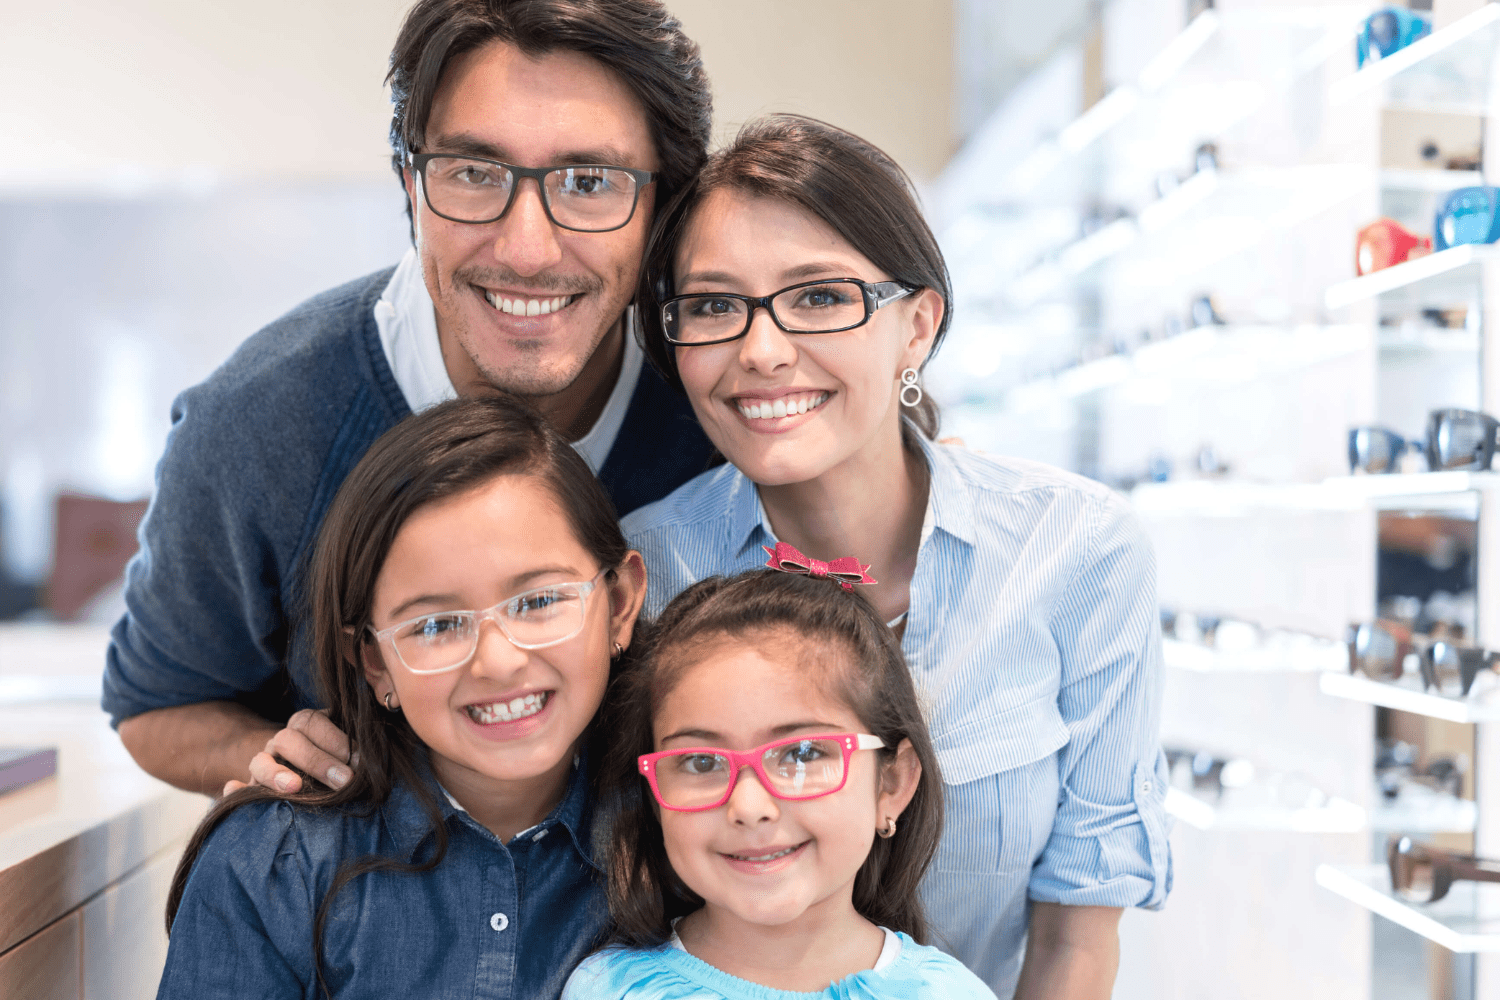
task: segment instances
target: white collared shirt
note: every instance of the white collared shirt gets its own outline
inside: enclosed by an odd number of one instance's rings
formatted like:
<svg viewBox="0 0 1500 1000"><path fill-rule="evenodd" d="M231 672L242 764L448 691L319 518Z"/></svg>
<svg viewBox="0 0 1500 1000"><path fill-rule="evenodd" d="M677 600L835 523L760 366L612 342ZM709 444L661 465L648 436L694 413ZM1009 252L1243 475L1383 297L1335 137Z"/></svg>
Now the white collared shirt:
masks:
<svg viewBox="0 0 1500 1000"><path fill-rule="evenodd" d="M446 368L439 341L435 314L415 248L405 254L373 309L385 357L410 409L415 413L457 396ZM620 374L600 416L587 434L572 443L596 474L600 471L617 437L639 378L644 356L635 336L633 308L626 310L624 354Z"/></svg>

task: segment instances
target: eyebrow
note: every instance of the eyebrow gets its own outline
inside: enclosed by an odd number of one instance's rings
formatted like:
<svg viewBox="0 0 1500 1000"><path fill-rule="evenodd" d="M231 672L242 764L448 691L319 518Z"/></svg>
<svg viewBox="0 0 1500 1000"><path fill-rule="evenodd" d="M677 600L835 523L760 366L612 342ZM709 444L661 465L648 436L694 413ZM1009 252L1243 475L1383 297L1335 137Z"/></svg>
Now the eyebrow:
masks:
<svg viewBox="0 0 1500 1000"><path fill-rule="evenodd" d="M814 261L795 266L782 271L779 279L792 284L821 277L853 277L852 270L847 262L837 261ZM734 286L740 281L737 277L724 271L695 271L683 276L678 283L684 287L696 283L717 284Z"/></svg>
<svg viewBox="0 0 1500 1000"><path fill-rule="evenodd" d="M802 721L780 725L769 729L770 739L764 742L771 742L799 731L812 729L824 732L837 732L841 731L839 726L827 722L815 721ZM674 740L689 737L709 743L723 739L723 734L714 731L694 728L683 728L662 738L660 742L664 744Z"/></svg>
<svg viewBox="0 0 1500 1000"><path fill-rule="evenodd" d="M457 594L449 593L417 595L396 606L390 613L389 617L395 622L402 621L405 612L420 605L434 605L443 610L458 610L453 607L462 599ZM511 596L529 589L526 585L540 577L548 575L566 576L571 583L581 571L574 567L562 565L554 565L536 568L509 578L508 589L514 588Z"/></svg>
<svg viewBox="0 0 1500 1000"><path fill-rule="evenodd" d="M430 152L436 153L474 156L508 162L504 149L468 132L437 137ZM610 145L572 150L558 155L548 166L563 166L583 164L616 165L625 166L628 157L622 150Z"/></svg>

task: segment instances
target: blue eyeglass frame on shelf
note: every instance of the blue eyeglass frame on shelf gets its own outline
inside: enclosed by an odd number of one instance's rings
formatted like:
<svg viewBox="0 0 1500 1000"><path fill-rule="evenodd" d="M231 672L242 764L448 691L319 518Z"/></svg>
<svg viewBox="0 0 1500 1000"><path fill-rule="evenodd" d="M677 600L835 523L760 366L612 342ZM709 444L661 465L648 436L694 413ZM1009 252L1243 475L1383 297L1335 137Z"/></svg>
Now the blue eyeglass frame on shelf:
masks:
<svg viewBox="0 0 1500 1000"><path fill-rule="evenodd" d="M1403 7L1389 6L1372 14L1364 20L1356 39L1357 66L1362 68L1369 62L1388 57L1430 33L1432 29L1432 20Z"/></svg>
<svg viewBox="0 0 1500 1000"><path fill-rule="evenodd" d="M1500 187L1466 187L1453 190L1445 196L1434 217L1433 234L1434 252L1463 244L1488 244L1500 240L1500 213L1496 210L1500 201Z"/></svg>

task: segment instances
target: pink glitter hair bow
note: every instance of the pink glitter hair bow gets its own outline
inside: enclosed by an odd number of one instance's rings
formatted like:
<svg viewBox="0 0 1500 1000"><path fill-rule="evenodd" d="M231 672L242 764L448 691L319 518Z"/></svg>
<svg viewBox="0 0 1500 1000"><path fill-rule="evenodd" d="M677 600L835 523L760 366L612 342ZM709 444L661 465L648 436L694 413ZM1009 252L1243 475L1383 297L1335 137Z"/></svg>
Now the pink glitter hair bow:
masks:
<svg viewBox="0 0 1500 1000"><path fill-rule="evenodd" d="M860 564L855 557L845 557L826 562L808 557L792 546L783 542L778 542L775 547L761 546L770 558L765 566L784 572L831 578L835 580L846 590L852 591L854 584L875 584L879 582L868 575L869 566Z"/></svg>

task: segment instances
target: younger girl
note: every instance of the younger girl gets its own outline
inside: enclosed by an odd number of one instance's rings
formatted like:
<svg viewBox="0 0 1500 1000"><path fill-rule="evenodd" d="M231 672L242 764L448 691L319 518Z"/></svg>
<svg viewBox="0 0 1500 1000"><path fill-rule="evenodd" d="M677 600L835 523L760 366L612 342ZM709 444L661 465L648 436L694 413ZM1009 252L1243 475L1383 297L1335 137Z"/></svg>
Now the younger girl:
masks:
<svg viewBox="0 0 1500 1000"><path fill-rule="evenodd" d="M898 644L868 602L829 581L758 569L729 580L714 576L688 588L664 610L647 654L611 688L604 783L620 804L613 826L609 893L618 944L587 959L568 981L564 1000L723 998L727 1000L993 998L991 991L956 960L924 944L927 929L916 888L937 846L942 820L941 786L931 745Z"/></svg>
<svg viewBox="0 0 1500 1000"><path fill-rule="evenodd" d="M614 658L629 646L645 583L640 557L625 547L612 507L581 457L528 406L494 397L446 403L403 421L374 444L342 485L323 525L310 569L310 606L320 684L330 718L360 747L351 780L338 791L304 792L286 801L257 786L228 797L210 813L183 857L168 904L170 947L159 998L254 997L556 998L571 967L596 944L606 919L602 879L593 861L589 769L583 737L600 705Z"/></svg>

